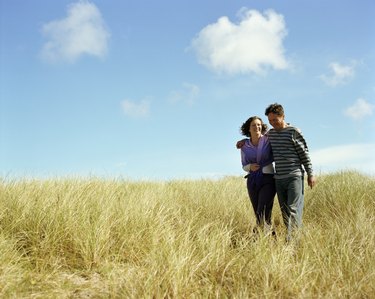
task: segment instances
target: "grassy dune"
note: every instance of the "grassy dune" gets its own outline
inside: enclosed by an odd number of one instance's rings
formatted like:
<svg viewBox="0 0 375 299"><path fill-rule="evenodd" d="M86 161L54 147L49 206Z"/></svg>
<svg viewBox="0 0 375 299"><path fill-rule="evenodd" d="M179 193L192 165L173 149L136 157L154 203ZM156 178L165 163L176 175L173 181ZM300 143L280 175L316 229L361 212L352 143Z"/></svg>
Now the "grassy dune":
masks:
<svg viewBox="0 0 375 299"><path fill-rule="evenodd" d="M274 220L278 239L262 235L256 239L252 232L255 221L246 192L245 180L240 177L230 177L215 181L211 180L155 182L137 182L118 180L87 179L19 180L0 179L0 298L254 298L375 298L375 200L375 179L355 172L341 172L318 177L318 185L312 190L306 190L303 232L298 243L284 244L285 236L277 200L274 209Z"/></svg>

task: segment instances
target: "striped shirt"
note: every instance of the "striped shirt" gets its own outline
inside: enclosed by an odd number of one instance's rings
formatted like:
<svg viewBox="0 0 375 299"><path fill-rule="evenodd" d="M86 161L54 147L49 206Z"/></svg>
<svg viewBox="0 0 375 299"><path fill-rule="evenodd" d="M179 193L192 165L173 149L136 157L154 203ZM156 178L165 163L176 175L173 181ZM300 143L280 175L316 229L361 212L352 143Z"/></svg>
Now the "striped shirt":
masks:
<svg viewBox="0 0 375 299"><path fill-rule="evenodd" d="M308 147L302 133L298 128L288 125L287 127L279 131L272 129L267 132L268 137L271 144L272 149L275 162L276 173L274 178L279 179L296 176L302 176L305 170L309 176L314 174L311 161L309 154Z"/></svg>

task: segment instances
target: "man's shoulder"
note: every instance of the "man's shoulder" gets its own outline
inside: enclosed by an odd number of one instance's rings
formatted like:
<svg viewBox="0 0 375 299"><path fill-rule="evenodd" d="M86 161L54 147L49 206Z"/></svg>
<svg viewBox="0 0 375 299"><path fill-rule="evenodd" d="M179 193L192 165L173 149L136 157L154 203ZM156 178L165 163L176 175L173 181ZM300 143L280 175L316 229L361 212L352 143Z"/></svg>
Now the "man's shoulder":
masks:
<svg viewBox="0 0 375 299"><path fill-rule="evenodd" d="M289 132L295 132L295 131L299 133L301 133L301 131L298 127L288 124L287 126L279 131L278 131L273 128L271 128L271 129L267 131L265 135L270 135L278 133Z"/></svg>
<svg viewBox="0 0 375 299"><path fill-rule="evenodd" d="M288 124L288 125L285 129L285 130L290 131L297 132L301 134L302 132L299 128L293 125Z"/></svg>

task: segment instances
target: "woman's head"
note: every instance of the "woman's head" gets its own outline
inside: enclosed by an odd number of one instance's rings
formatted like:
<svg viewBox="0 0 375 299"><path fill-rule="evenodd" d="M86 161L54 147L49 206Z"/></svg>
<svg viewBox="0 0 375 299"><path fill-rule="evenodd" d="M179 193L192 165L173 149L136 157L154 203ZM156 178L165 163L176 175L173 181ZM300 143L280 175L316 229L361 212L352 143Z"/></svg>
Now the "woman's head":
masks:
<svg viewBox="0 0 375 299"><path fill-rule="evenodd" d="M240 128L242 135L244 135L248 137L251 137L251 129L252 127L255 128L259 126L260 126L261 135L262 134L264 134L267 130L267 125L264 123L263 122L261 118L257 116L252 116L242 124L241 128Z"/></svg>

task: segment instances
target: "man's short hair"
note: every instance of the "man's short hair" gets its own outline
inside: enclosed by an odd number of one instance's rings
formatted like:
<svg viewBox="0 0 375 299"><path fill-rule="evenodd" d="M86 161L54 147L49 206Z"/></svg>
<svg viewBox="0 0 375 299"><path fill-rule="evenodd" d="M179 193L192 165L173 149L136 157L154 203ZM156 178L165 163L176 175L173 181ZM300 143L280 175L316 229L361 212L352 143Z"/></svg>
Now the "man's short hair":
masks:
<svg viewBox="0 0 375 299"><path fill-rule="evenodd" d="M284 111L283 106L277 103L273 103L267 107L265 111L265 115L268 116L269 113L273 113L277 115L282 116L284 115Z"/></svg>

